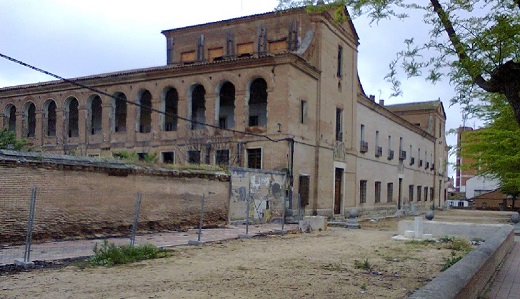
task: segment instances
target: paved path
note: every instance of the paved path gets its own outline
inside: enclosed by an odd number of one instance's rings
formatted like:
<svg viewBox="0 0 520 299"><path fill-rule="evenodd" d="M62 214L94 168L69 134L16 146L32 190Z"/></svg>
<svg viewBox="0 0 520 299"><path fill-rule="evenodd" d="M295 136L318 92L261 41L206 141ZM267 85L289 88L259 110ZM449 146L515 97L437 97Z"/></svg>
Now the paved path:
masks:
<svg viewBox="0 0 520 299"><path fill-rule="evenodd" d="M520 299L520 236L515 236L515 243L513 248L506 258L501 268L497 274L487 295L489 299Z"/></svg>
<svg viewBox="0 0 520 299"><path fill-rule="evenodd" d="M96 243L101 245L104 239L96 239L92 240L83 240L39 243L31 246L30 261L46 261L89 256L93 255L93 248ZM198 229L191 229L184 232L166 232L151 234L140 235L136 236L135 244L153 244L160 247L168 247L182 245L188 245L189 240L197 240L198 234ZM245 225L240 225L236 226L227 226L226 228L208 229L202 229L201 241L208 242L213 242L222 240L237 239L239 234L245 235L246 231ZM0 248L0 266L8 264L14 264L14 260L24 260L24 246L10 246L8 247ZM249 236L281 230L281 224L272 224L250 225L248 231ZM118 245L129 244L129 238L111 238L107 240ZM298 225L285 225L285 231L289 230L296 229Z"/></svg>

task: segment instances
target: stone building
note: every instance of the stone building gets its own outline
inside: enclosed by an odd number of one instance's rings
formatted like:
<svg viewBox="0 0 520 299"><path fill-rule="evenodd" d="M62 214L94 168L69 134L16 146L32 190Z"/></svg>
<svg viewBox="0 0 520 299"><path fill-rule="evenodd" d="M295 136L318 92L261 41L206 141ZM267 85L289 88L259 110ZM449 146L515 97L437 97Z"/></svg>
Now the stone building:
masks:
<svg viewBox="0 0 520 299"><path fill-rule="evenodd" d="M307 214L346 214L350 207L393 213L405 203L415 203L424 208L443 206L446 151L444 135L445 114L440 101L405 105L385 106L366 96L357 75L357 55L358 37L352 22L337 23L329 11L310 13L302 9L274 12L163 31L166 38L167 64L163 66L4 88L0 90L0 125L27 139L37 149L47 152L107 157L121 151L136 152L142 159L147 154L158 153L160 162L181 164L202 163L286 171L289 176L289 207L295 209L297 194Z"/></svg>

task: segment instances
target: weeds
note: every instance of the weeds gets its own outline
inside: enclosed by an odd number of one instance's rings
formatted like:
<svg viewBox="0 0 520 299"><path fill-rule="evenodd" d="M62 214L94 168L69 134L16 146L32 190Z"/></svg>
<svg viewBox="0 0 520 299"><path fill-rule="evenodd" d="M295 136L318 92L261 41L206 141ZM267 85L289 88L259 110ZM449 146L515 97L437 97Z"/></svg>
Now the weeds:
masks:
<svg viewBox="0 0 520 299"><path fill-rule="evenodd" d="M363 261L354 260L354 267L357 269L361 269L370 271L372 267L372 266L368 260L368 258Z"/></svg>
<svg viewBox="0 0 520 299"><path fill-rule="evenodd" d="M164 249L155 246L150 244L135 246L126 245L120 246L108 242L108 240L104 240L103 244L100 247L97 242L93 248L94 254L89 260L89 264L93 266L111 266L121 264L125 264L143 260L166 257L170 255L170 253Z"/></svg>
<svg viewBox="0 0 520 299"><path fill-rule="evenodd" d="M451 254L452 256L446 259L445 258L445 262L442 266L440 271L443 272L449 268L463 258L464 255L456 255L458 254L454 251L452 251Z"/></svg>

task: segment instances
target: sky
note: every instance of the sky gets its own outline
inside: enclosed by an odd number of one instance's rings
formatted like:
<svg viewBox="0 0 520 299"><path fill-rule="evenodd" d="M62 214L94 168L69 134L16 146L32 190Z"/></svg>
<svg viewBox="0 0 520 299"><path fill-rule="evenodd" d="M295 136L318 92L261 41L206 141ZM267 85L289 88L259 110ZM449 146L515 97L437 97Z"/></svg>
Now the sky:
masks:
<svg viewBox="0 0 520 299"><path fill-rule="evenodd" d="M166 41L160 31L170 29L271 11L275 9L278 0L150 0L146 1L130 0L0 0L0 53L7 55L65 78L70 78L126 70L166 65ZM414 36L419 39L428 37L428 29L419 15L406 21L386 20L370 25L367 19L353 19L359 37L358 58L358 70L361 83L366 93L375 95L377 101L384 98L386 104L437 100L442 99L447 115L446 129L456 128L462 124L460 106L450 106L449 101L454 93L447 79L433 86L422 78L402 78L403 96L390 98L391 86L384 78L388 71L388 65L398 51L404 49L403 40ZM49 81L53 78L0 58L0 87ZM456 135L447 135L447 145L456 145ZM454 171L450 165L449 169L450 177ZM454 157L450 157L450 162L454 162Z"/></svg>

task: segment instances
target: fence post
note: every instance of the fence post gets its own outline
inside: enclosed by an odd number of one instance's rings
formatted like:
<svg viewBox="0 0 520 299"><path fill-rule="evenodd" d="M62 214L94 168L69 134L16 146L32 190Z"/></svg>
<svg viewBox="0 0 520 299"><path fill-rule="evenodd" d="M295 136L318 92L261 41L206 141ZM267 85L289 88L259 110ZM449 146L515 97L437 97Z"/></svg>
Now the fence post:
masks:
<svg viewBox="0 0 520 299"><path fill-rule="evenodd" d="M197 241L191 240L188 241L188 244L191 245L202 245L206 243L201 241L201 236L203 224L204 210L205 194L203 193L201 201L200 221L199 224L198 230L198 234Z"/></svg>
<svg viewBox="0 0 520 299"><path fill-rule="evenodd" d="M30 262L30 257L32 241L32 236L34 223L35 209L35 203L36 199L37 187L33 187L31 193L29 212L28 223L27 233L26 237L24 255L23 261L17 260L15 262L16 265L21 266L26 269L34 266L34 263Z"/></svg>
<svg viewBox="0 0 520 299"><path fill-rule="evenodd" d="M238 235L239 238L249 238L248 231L249 231L249 227L250 209L251 189L251 177L249 177L249 182L248 193L246 197L246 231L245 235L241 234Z"/></svg>
<svg viewBox="0 0 520 299"><path fill-rule="evenodd" d="M130 243L131 247L135 245L135 238L138 224L138 220L140 212L141 203L142 197L142 195L139 191L137 194L137 198L134 211L134 217L132 231Z"/></svg>
<svg viewBox="0 0 520 299"><path fill-rule="evenodd" d="M282 226L281 233L283 236L284 232L285 218L286 202L286 192L283 192L283 198L282 215Z"/></svg>
<svg viewBox="0 0 520 299"><path fill-rule="evenodd" d="M298 221L301 221L302 220L301 213L301 197L299 192L298 194L298 202L297 206L298 210Z"/></svg>

